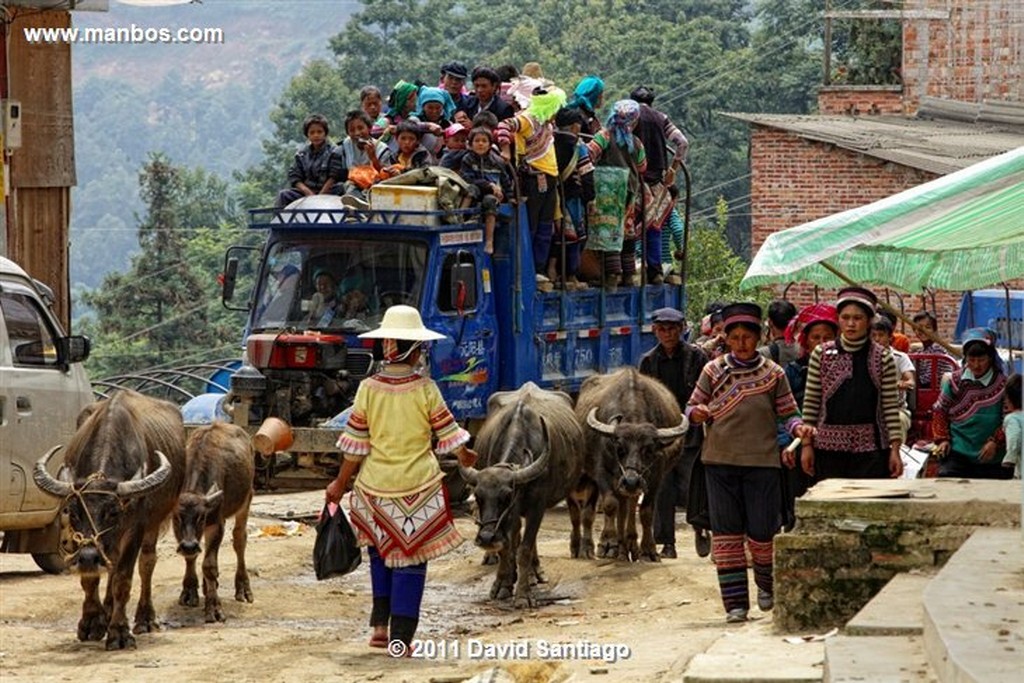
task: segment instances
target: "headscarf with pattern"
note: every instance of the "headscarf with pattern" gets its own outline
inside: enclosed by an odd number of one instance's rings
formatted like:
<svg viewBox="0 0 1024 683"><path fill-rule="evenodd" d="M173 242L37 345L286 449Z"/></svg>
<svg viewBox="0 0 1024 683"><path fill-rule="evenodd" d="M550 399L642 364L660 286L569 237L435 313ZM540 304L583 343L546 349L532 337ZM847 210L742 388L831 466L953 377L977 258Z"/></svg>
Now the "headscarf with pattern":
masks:
<svg viewBox="0 0 1024 683"><path fill-rule="evenodd" d="M640 115L640 104L633 100L628 99L616 101L606 121L606 128L613 133L615 143L621 148L627 149L632 155L634 149L634 137L633 132Z"/></svg>

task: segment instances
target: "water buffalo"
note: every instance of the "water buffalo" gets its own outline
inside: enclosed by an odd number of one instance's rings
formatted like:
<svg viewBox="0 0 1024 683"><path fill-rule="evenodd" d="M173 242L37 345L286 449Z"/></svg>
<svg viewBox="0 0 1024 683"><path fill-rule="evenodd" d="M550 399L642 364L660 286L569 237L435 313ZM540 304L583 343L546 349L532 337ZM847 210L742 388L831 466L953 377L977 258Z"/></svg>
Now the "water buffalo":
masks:
<svg viewBox="0 0 1024 683"><path fill-rule="evenodd" d="M185 433L180 413L173 404L123 389L108 399L86 409L92 413L83 421L68 445L62 469L56 479L47 471L47 463L62 446L56 446L37 461L33 476L40 489L64 500L65 523L60 544L71 568L79 573L85 597L77 634L81 641L106 639L106 649L135 648L135 639L128 627L126 609L131 591L132 574L138 558L141 589L134 624L134 633L151 632L157 625L150 591L156 560L156 545L163 523L174 508L185 477ZM101 604L99 597L100 571L108 570L106 596Z"/></svg>
<svg viewBox="0 0 1024 683"><path fill-rule="evenodd" d="M462 475L473 487L479 517L476 544L489 552L496 552L499 558L497 575L491 590L491 597L501 599L512 597L515 607L532 606L531 581L544 582L536 549L536 537L546 509L565 499L571 487L580 477L582 466L581 450L583 433L573 413L571 399L565 393L543 390L530 381L516 391L495 393L488 402L488 416L474 443L484 469L461 468Z"/></svg>
<svg viewBox="0 0 1024 683"><path fill-rule="evenodd" d="M252 603L253 598L245 562L248 514L253 493L254 453L248 433L240 427L220 421L194 430L186 444L186 482L173 518L173 525L179 552L185 559L186 569L178 604L195 607L199 604L198 581L195 565L200 551L200 538L206 537L206 553L202 566L205 621L225 621L218 593L218 553L224 534L225 520L234 515L233 546L236 557L235 586L235 600Z"/></svg>
<svg viewBox="0 0 1024 683"><path fill-rule="evenodd" d="M663 474L680 454L680 439L689 427L672 393L660 382L628 367L607 375L591 377L582 384L576 408L576 418L586 427L584 477L595 482L605 518L597 555L634 561L641 558L660 562L653 539L652 526L654 502ZM593 550L591 531L586 522L593 519L594 509L589 505L583 510L584 530L579 556L590 557ZM642 536L638 547L636 527L636 508L641 495L640 512Z"/></svg>

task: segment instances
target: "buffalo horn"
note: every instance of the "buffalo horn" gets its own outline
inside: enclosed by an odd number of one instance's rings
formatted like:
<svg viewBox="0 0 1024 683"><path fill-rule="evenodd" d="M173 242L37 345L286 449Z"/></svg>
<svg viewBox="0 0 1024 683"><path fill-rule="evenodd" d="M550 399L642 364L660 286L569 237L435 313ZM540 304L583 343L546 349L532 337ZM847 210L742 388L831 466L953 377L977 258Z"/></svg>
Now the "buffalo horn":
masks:
<svg viewBox="0 0 1024 683"><path fill-rule="evenodd" d="M207 508L211 508L220 503L221 499L223 498L224 492L216 483L212 483L205 496L204 502Z"/></svg>
<svg viewBox="0 0 1024 683"><path fill-rule="evenodd" d="M540 456L529 465L521 469L515 470L513 474L513 485L522 485L529 482L543 474L547 469L550 451L550 447L545 447Z"/></svg>
<svg viewBox="0 0 1024 683"><path fill-rule="evenodd" d="M142 478L136 478L118 483L116 491L117 495L126 498L137 497L157 487L167 479L171 472L171 466L166 456L161 451L155 451L159 461L159 466L154 472Z"/></svg>
<svg viewBox="0 0 1024 683"><path fill-rule="evenodd" d="M658 428L656 431L657 438L660 440L672 440L680 437L684 435L688 429L689 425L689 421L685 415L681 415L681 420L678 426L667 428Z"/></svg>
<svg viewBox="0 0 1024 683"><path fill-rule="evenodd" d="M51 449L36 462L33 473L33 478L38 487L43 491L59 498L63 498L69 495L72 491L72 485L67 482L54 479L47 469L48 462L58 450L62 449L62 445L57 445Z"/></svg>
<svg viewBox="0 0 1024 683"><path fill-rule="evenodd" d="M460 474L465 481L471 485L476 485L480 471L474 467L464 467L460 465L459 470Z"/></svg>
<svg viewBox="0 0 1024 683"><path fill-rule="evenodd" d="M609 436L615 436L615 428L613 425L603 422L596 417L598 407L595 406L588 412L586 420L588 425L597 432Z"/></svg>

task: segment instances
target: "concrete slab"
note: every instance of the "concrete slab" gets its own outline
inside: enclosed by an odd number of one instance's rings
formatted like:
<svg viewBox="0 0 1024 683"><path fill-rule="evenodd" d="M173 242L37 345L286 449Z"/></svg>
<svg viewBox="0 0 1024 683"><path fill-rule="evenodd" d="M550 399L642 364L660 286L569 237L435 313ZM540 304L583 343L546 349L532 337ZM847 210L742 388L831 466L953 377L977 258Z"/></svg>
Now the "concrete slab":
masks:
<svg viewBox="0 0 1024 683"><path fill-rule="evenodd" d="M819 683L822 679L824 652L824 642L792 644L783 641L784 636L772 632L772 626L766 619L764 623L749 624L722 636L703 654L696 655L690 662L683 677L683 683Z"/></svg>
<svg viewBox="0 0 1024 683"><path fill-rule="evenodd" d="M852 524L867 524L891 521L894 515L901 519L912 519L934 525L949 524L973 526L1015 527L1020 525L1021 511L1021 481L949 479L930 479L908 480L870 480L830 479L817 484L795 503L800 524L813 524L815 520L826 519L832 522L846 518Z"/></svg>
<svg viewBox="0 0 1024 683"><path fill-rule="evenodd" d="M953 683L1018 683L1024 675L1024 572L1024 547L1017 529L979 529L967 540L924 590L924 641L929 663L943 681Z"/></svg>
<svg viewBox="0 0 1024 683"><path fill-rule="evenodd" d="M933 683L939 680L927 664L922 638L918 636L841 636L831 639L825 644L824 683L852 683L859 682L882 683Z"/></svg>
<svg viewBox="0 0 1024 683"><path fill-rule="evenodd" d="M909 572L895 575L882 590L849 621L844 630L847 635L866 636L905 635L920 635L923 631L923 613L922 602L924 589L935 575L934 573L917 573Z"/></svg>

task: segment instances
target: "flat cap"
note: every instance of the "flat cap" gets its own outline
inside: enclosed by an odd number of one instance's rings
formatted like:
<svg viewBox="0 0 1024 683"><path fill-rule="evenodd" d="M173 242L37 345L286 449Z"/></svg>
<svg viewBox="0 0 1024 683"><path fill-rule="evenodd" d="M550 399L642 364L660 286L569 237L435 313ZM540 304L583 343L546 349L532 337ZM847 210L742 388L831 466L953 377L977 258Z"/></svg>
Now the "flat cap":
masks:
<svg viewBox="0 0 1024 683"><path fill-rule="evenodd" d="M463 63L456 61L450 61L442 65L440 69L441 73L450 75L465 80L468 75L468 69Z"/></svg>
<svg viewBox="0 0 1024 683"><path fill-rule="evenodd" d="M685 316L679 310L669 307L663 307L652 312L652 323L671 324L679 324L681 325L685 323Z"/></svg>

